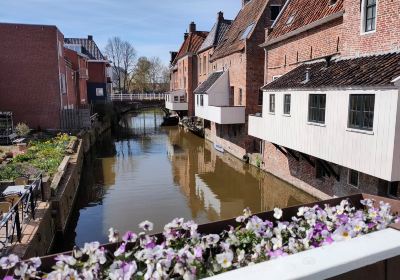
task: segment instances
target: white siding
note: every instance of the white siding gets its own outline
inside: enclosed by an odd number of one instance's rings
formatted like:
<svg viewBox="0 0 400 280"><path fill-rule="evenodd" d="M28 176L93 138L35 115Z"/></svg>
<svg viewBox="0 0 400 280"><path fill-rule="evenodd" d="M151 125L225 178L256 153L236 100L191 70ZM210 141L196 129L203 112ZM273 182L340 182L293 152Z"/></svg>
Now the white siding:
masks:
<svg viewBox="0 0 400 280"><path fill-rule="evenodd" d="M400 137L398 136L395 143L395 135L400 133L400 128L398 112L399 101L398 99L399 91L395 89L375 90L351 90L347 90L272 92L264 92L263 116L260 122L260 118L250 117L249 134L276 144L320 158L330 162L390 181L400 181ZM372 132L356 131L347 128L348 120L349 94L375 94L374 126ZM308 102L309 94L326 94L325 125L316 125L308 123ZM291 116L283 116L283 96L286 92L291 94ZM269 94L275 94L276 109L274 114L268 113Z"/></svg>

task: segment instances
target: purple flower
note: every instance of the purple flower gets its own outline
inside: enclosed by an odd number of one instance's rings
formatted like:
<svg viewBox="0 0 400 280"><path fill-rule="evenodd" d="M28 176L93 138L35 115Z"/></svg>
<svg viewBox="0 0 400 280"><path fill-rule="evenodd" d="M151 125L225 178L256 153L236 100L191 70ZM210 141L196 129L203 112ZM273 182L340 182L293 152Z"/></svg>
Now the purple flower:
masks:
<svg viewBox="0 0 400 280"><path fill-rule="evenodd" d="M130 231L127 231L124 235L122 239L124 239L122 240L128 243L132 243L136 242L137 238L137 236L134 232Z"/></svg>

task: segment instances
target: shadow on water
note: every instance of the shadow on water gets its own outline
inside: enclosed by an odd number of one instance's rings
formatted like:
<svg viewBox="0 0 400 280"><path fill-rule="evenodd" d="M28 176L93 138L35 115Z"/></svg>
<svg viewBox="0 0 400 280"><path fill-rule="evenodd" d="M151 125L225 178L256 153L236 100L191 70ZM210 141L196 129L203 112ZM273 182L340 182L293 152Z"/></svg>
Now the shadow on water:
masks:
<svg viewBox="0 0 400 280"><path fill-rule="evenodd" d="M75 244L81 246L86 242L93 241L107 242L108 228L113 227L123 232L127 230L138 230L137 225L145 219L155 222L154 232L161 231L164 224L176 217L183 217L201 223L234 217L240 214L245 207L250 207L253 212L265 211L277 207L284 207L314 201L316 199L274 177L246 164L230 155L217 152L209 142L177 127L161 128L162 116L161 111L147 110L134 115L127 115L113 134L105 135L99 142L86 159L76 203L70 223L64 236L57 240L54 252L58 252L71 249Z"/></svg>

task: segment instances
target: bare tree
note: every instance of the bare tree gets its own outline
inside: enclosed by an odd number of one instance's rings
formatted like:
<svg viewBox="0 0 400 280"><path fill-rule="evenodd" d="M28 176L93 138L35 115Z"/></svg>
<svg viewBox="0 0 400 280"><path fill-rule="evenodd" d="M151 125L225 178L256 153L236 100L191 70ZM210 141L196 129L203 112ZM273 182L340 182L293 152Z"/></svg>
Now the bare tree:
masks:
<svg viewBox="0 0 400 280"><path fill-rule="evenodd" d="M113 71L117 82L117 87L119 92L126 93L130 87L132 82L132 75L135 69L136 55L136 51L132 44L117 37L113 37L109 39L105 49L105 53L112 62Z"/></svg>

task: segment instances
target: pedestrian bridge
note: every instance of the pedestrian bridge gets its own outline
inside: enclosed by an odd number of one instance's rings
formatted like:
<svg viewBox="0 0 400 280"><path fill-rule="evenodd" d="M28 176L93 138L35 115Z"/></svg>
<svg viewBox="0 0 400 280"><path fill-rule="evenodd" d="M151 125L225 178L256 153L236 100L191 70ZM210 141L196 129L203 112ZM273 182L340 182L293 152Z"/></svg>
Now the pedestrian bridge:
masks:
<svg viewBox="0 0 400 280"><path fill-rule="evenodd" d="M129 94L121 94L117 93L119 94L111 94L111 101L114 102L119 102L148 101L160 101L165 100L165 98L167 94L165 93L149 93Z"/></svg>

